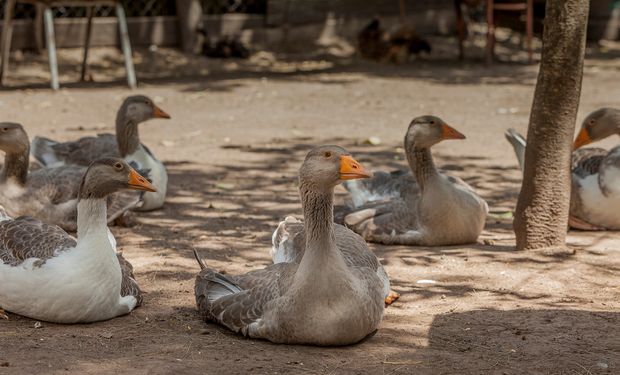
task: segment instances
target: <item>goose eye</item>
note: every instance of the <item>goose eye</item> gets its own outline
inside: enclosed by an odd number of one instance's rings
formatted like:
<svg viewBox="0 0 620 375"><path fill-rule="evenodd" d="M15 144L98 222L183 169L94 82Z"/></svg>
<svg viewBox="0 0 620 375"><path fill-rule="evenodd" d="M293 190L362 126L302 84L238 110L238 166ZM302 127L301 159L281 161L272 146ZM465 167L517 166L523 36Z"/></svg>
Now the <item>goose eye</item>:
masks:
<svg viewBox="0 0 620 375"><path fill-rule="evenodd" d="M117 170L121 171L123 168L123 167L122 163L118 162L117 163L116 162L114 166Z"/></svg>
<svg viewBox="0 0 620 375"><path fill-rule="evenodd" d="M332 153L328 151L324 153L324 156L327 158L331 157Z"/></svg>
<svg viewBox="0 0 620 375"><path fill-rule="evenodd" d="M6 128L2 128L3 133L4 132L7 132L8 130L8 128L4 127Z"/></svg>
<svg viewBox="0 0 620 375"><path fill-rule="evenodd" d="M431 125L435 125L435 121L433 120L431 120L430 123Z"/></svg>

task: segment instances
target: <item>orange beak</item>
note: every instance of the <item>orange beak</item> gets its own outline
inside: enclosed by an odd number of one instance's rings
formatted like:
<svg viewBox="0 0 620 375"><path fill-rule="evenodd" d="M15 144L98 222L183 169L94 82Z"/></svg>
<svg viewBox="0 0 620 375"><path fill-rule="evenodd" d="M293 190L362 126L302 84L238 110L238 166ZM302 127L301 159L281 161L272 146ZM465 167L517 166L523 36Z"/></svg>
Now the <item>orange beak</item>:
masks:
<svg viewBox="0 0 620 375"><path fill-rule="evenodd" d="M136 190L140 190L153 192L157 191L149 181L133 169L131 169L129 174L128 181L128 185L129 189Z"/></svg>
<svg viewBox="0 0 620 375"><path fill-rule="evenodd" d="M349 180L365 178L369 178L373 176L371 172L367 170L358 162L350 156L344 155L340 157L340 180Z"/></svg>
<svg viewBox="0 0 620 375"><path fill-rule="evenodd" d="M153 113L153 117L156 118L160 118L169 119L171 118L169 114L168 114L159 107L155 105L154 104Z"/></svg>
<svg viewBox="0 0 620 375"><path fill-rule="evenodd" d="M442 139L446 140L447 139L463 139L467 138L461 133L445 123L442 127Z"/></svg>
<svg viewBox="0 0 620 375"><path fill-rule="evenodd" d="M585 145L592 143L593 141L588 132L586 128L582 128L578 134L578 135L574 142L573 147L574 150L579 148Z"/></svg>

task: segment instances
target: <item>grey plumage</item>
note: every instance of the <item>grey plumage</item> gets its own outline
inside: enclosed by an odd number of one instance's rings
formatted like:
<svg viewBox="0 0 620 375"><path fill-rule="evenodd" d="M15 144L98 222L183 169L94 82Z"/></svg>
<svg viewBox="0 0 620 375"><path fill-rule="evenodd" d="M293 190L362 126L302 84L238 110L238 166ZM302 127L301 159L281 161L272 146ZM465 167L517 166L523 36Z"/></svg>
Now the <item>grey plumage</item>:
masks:
<svg viewBox="0 0 620 375"><path fill-rule="evenodd" d="M81 138L76 141L62 143L43 137L34 137L31 146L31 153L39 163L45 166L52 166L60 164L72 164L76 165L87 166L94 160L98 158L111 157L120 157L115 136L111 134L99 134L96 136L90 136Z"/></svg>
<svg viewBox="0 0 620 375"><path fill-rule="evenodd" d="M422 116L414 119L410 124L405 136L404 144L405 152L410 168L410 172L376 172L375 177L367 181L353 181L343 184L351 196L353 206L336 213L335 218L368 241L386 244L419 245L431 246L470 243L475 242L483 228L488 207L485 201L467 184L459 178L446 175L435 167L430 149L435 144L445 139L461 139L465 137L436 116Z"/></svg>
<svg viewBox="0 0 620 375"><path fill-rule="evenodd" d="M87 168L82 166L74 165L62 165L57 167L41 168L32 172L28 173L28 137L22 126L18 124L4 125L11 129L0 134L0 148L6 152L3 176L0 180L0 202L11 216L31 216L61 227L66 230L75 231L77 226L77 201L80 182ZM142 192L134 191L119 191L107 196L108 210L108 222L112 222L126 212L141 207L142 203ZM16 147L14 140L18 140L22 147ZM8 138L6 143L3 138Z"/></svg>
<svg viewBox="0 0 620 375"><path fill-rule="evenodd" d="M262 338L278 343L325 345L344 345L356 342L375 330L383 314L384 295L382 277L388 278L384 273L378 274L378 261L361 238L346 228L333 225L333 187L345 178L361 178L369 175L365 169L350 157L344 149L336 146L324 146L310 150L300 170L300 193L304 210L305 225L287 219L287 224L281 224L272 237L275 245L293 244L294 250L281 261L263 269L236 276L223 275L205 266L196 278L195 291L197 306L207 320L219 323L233 331L255 338Z"/></svg>
<svg viewBox="0 0 620 375"><path fill-rule="evenodd" d="M43 137L34 137L31 146L31 153L39 163L45 166L50 166L68 164L87 166L96 159L110 157L125 157L136 150L140 143L137 128L138 124L153 118L170 118L167 114L157 107L151 99L142 95L134 95L125 99L117 112L116 134L100 134L81 138L75 141L59 142ZM147 153L152 154L143 144Z"/></svg>

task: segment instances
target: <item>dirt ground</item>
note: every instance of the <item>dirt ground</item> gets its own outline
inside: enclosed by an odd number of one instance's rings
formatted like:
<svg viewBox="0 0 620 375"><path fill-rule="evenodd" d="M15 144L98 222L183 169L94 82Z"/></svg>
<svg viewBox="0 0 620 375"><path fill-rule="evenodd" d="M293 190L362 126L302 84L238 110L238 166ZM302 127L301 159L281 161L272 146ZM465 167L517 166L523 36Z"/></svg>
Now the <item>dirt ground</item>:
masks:
<svg viewBox="0 0 620 375"><path fill-rule="evenodd" d="M515 206L521 179L514 155L502 134L507 127L526 130L537 68L519 63L502 63L489 68L474 60L461 64L452 57L429 58L398 65L386 65L349 59L275 59L268 55L246 62L217 62L188 58L170 50L137 51L140 92L152 96L172 117L172 121L156 120L141 126L141 139L166 163L170 176L168 201L163 210L139 215L131 228L113 228L121 251L134 265L137 279L147 294L144 305L126 316L102 323L69 326L44 323L36 329L35 321L10 314L8 320L0 320L0 374L58 373L215 374L276 373L357 374L620 374L620 241L616 233L569 233L569 243L574 255L557 256L515 251L509 211ZM271 233L282 217L301 214L295 176L306 151L315 144L335 143L347 147L360 162L374 170L405 167L400 142L413 116L435 113L468 136L466 140L445 142L432 149L439 165L473 185L489 203L492 213L477 245L432 248L370 245L384 264L401 299L388 309L377 333L358 345L336 348L275 345L236 336L215 325L202 322L194 306L193 284L198 268L191 251L197 249L211 266L233 274L268 266ZM70 85L56 94L46 89L44 57L15 55L9 78L14 88L0 93L2 120L22 122L30 133L66 140L99 132L112 132L116 108L130 92L122 86L122 71L113 70L120 59L116 51L96 50L92 76L98 83ZM586 65L579 119L600 106L618 106L620 73L619 49L593 47ZM60 55L63 83L76 79L79 54L67 50ZM374 146L363 143L372 135L382 141ZM618 142L616 138L602 144L608 146Z"/></svg>

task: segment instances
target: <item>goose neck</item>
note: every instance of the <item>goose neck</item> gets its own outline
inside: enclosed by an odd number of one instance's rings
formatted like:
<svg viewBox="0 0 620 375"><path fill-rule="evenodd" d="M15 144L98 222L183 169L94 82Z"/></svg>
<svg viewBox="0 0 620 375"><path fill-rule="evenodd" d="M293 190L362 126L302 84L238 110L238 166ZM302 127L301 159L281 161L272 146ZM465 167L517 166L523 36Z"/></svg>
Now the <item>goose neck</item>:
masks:
<svg viewBox="0 0 620 375"><path fill-rule="evenodd" d="M116 122L116 137L120 156L124 158L138 150L140 143L138 127L138 123L136 121L126 118L126 116L119 113Z"/></svg>
<svg viewBox="0 0 620 375"><path fill-rule="evenodd" d="M29 164L29 150L27 147L23 152L13 153L6 153L4 167L2 174L3 181L7 181L9 179L13 179L21 185L25 184L27 179Z"/></svg>
<svg viewBox="0 0 620 375"><path fill-rule="evenodd" d="M300 189L303 210L306 242L306 253L314 254L323 254L331 252L335 247L335 239L333 219L333 188L325 189L310 189L306 186L302 185Z"/></svg>
<svg viewBox="0 0 620 375"><path fill-rule="evenodd" d="M77 231L78 241L79 241L87 237L98 236L102 236L107 239L107 207L105 198L89 198L85 199L79 199L77 206Z"/></svg>
<svg viewBox="0 0 620 375"><path fill-rule="evenodd" d="M431 148L413 147L407 154L408 162L412 171L414 174L419 185L423 189L426 183L434 177L438 176L438 172L435 166L430 149Z"/></svg>

